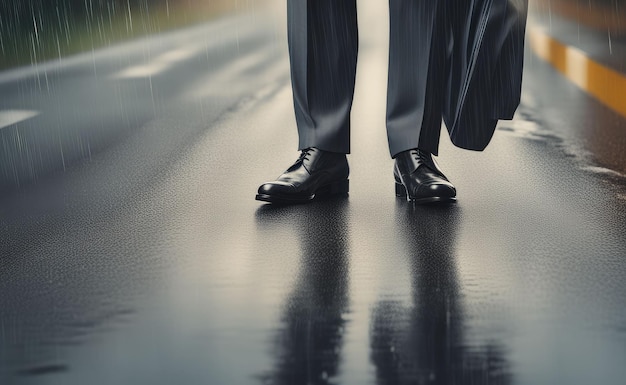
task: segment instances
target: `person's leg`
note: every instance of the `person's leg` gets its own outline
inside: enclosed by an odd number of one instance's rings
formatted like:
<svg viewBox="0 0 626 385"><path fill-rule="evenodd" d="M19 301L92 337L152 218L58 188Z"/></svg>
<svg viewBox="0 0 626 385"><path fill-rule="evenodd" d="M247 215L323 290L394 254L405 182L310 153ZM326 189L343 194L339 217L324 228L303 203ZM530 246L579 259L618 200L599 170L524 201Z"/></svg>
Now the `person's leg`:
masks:
<svg viewBox="0 0 626 385"><path fill-rule="evenodd" d="M396 195L420 203L455 201L456 191L454 187L447 179L432 157L437 154L442 120L442 111L447 83L449 30L446 0L390 0L390 42L387 110L387 127L390 153L395 160L394 177L396 184Z"/></svg>
<svg viewBox="0 0 626 385"><path fill-rule="evenodd" d="M444 91L446 85L447 49L447 38L446 34L447 22L445 0L389 0L390 20L390 37L387 105L387 117L386 121L390 153L393 158L399 153L414 148L419 148L433 154L437 155L442 119L442 106Z"/></svg>
<svg viewBox="0 0 626 385"><path fill-rule="evenodd" d="M299 139L299 148L302 152L298 160L274 181L263 184L258 189L257 200L283 204L308 202L319 197L347 193L349 168L346 157L350 150L350 114L354 89L358 43L356 0L287 0L288 10L288 35L294 105Z"/></svg>
<svg viewBox="0 0 626 385"><path fill-rule="evenodd" d="M291 74L296 119L299 137L299 150L314 147L325 151L350 153L350 113L354 90L358 44L356 0L288 0L288 31Z"/></svg>

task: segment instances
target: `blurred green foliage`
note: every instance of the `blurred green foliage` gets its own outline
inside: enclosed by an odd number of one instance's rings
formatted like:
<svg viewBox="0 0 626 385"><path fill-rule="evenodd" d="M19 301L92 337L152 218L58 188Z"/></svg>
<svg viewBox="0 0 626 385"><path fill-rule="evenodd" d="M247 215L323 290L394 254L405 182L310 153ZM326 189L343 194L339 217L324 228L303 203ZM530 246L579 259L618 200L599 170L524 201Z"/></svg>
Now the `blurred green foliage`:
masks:
<svg viewBox="0 0 626 385"><path fill-rule="evenodd" d="M154 33L207 19L236 2L225 0L2 0L0 4L0 69L27 64L31 64L109 45L122 40Z"/></svg>

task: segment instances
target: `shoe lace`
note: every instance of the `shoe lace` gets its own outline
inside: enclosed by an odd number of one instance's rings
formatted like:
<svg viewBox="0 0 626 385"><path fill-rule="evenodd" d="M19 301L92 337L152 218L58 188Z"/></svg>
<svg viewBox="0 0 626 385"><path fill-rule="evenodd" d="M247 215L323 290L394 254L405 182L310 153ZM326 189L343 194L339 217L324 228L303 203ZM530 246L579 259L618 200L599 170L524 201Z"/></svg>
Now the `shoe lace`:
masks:
<svg viewBox="0 0 626 385"><path fill-rule="evenodd" d="M421 161L424 162L428 160L428 153L422 150L415 148L417 149L411 149L410 152L411 156L413 156L415 160Z"/></svg>
<svg viewBox="0 0 626 385"><path fill-rule="evenodd" d="M315 148L311 147L305 149L303 149L298 159L298 161L300 161L302 162L306 160L309 160L308 156L312 154L311 153L315 152Z"/></svg>

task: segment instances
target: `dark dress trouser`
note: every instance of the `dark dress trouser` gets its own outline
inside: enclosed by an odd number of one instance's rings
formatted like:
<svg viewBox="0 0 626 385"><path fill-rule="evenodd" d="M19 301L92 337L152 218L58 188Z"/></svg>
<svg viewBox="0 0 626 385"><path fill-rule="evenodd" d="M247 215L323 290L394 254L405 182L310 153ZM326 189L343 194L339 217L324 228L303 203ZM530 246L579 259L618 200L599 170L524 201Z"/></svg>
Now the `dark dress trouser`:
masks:
<svg viewBox="0 0 626 385"><path fill-rule="evenodd" d="M288 0L289 48L294 99L300 149L314 147L333 152L350 153L350 113L354 88L358 43L356 0ZM390 151L392 155L405 150L418 147L436 154L438 146L441 123L441 101L445 60L445 31L442 27L446 22L444 1L426 0L390 0L390 41L387 107L387 126Z"/></svg>
<svg viewBox="0 0 626 385"><path fill-rule="evenodd" d="M418 147L437 155L442 114L454 115L453 120L446 116L446 123L467 122L467 117L477 114L460 114L456 96L468 94L466 85L460 77L473 73L472 64L457 58L453 64L464 70L450 72L452 47L468 46L468 40L476 40L475 36L481 36L481 29L497 32L486 46L495 48L496 54L516 59L513 65L497 58L482 62L497 63L491 71L498 65L506 70L510 66L514 69L509 82L501 87L513 89L511 100L500 112L485 111L480 113L480 121L472 117L469 126L478 125L486 126L486 133L478 133L487 139L474 140L478 145L462 139L457 143L454 139L477 136L464 130L453 137L451 127L447 127L455 144L465 148L480 149L489 141L497 120L496 115L510 115L519 102L518 87L521 83L521 56L523 52L523 30L525 18L519 17L505 0L389 0L390 26L389 66L386 121L390 153L394 156L402 151ZM299 148L316 147L327 151L350 153L350 113L354 90L358 45L356 0L288 0L288 34L294 104L299 137ZM480 19L487 8L497 8L492 3L497 3L501 17L482 24L471 21ZM493 87L473 94L500 94L498 90L492 91ZM514 34L508 35L514 24L518 26ZM461 86L456 88L449 82L454 80ZM455 57L471 56L464 53ZM481 60L485 55L475 55Z"/></svg>

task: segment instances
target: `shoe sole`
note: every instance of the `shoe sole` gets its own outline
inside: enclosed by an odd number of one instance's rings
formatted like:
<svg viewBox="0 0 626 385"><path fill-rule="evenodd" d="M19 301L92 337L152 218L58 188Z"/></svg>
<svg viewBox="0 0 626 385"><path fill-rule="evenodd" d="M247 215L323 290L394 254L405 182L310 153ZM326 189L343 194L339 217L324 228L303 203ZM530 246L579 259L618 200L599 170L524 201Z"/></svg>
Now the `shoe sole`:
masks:
<svg viewBox="0 0 626 385"><path fill-rule="evenodd" d="M419 198L413 197L409 195L404 185L399 183L395 183L395 192L397 197L406 198L408 202L413 202L417 204L434 204L453 203L457 201L456 197L444 197L438 196Z"/></svg>
<svg viewBox="0 0 626 385"><path fill-rule="evenodd" d="M306 197L297 197L281 195L257 194L255 200L266 202L277 204L299 204L306 203L331 197L336 195L347 194L349 191L349 180L347 179L341 181L335 182L321 187L314 193Z"/></svg>

